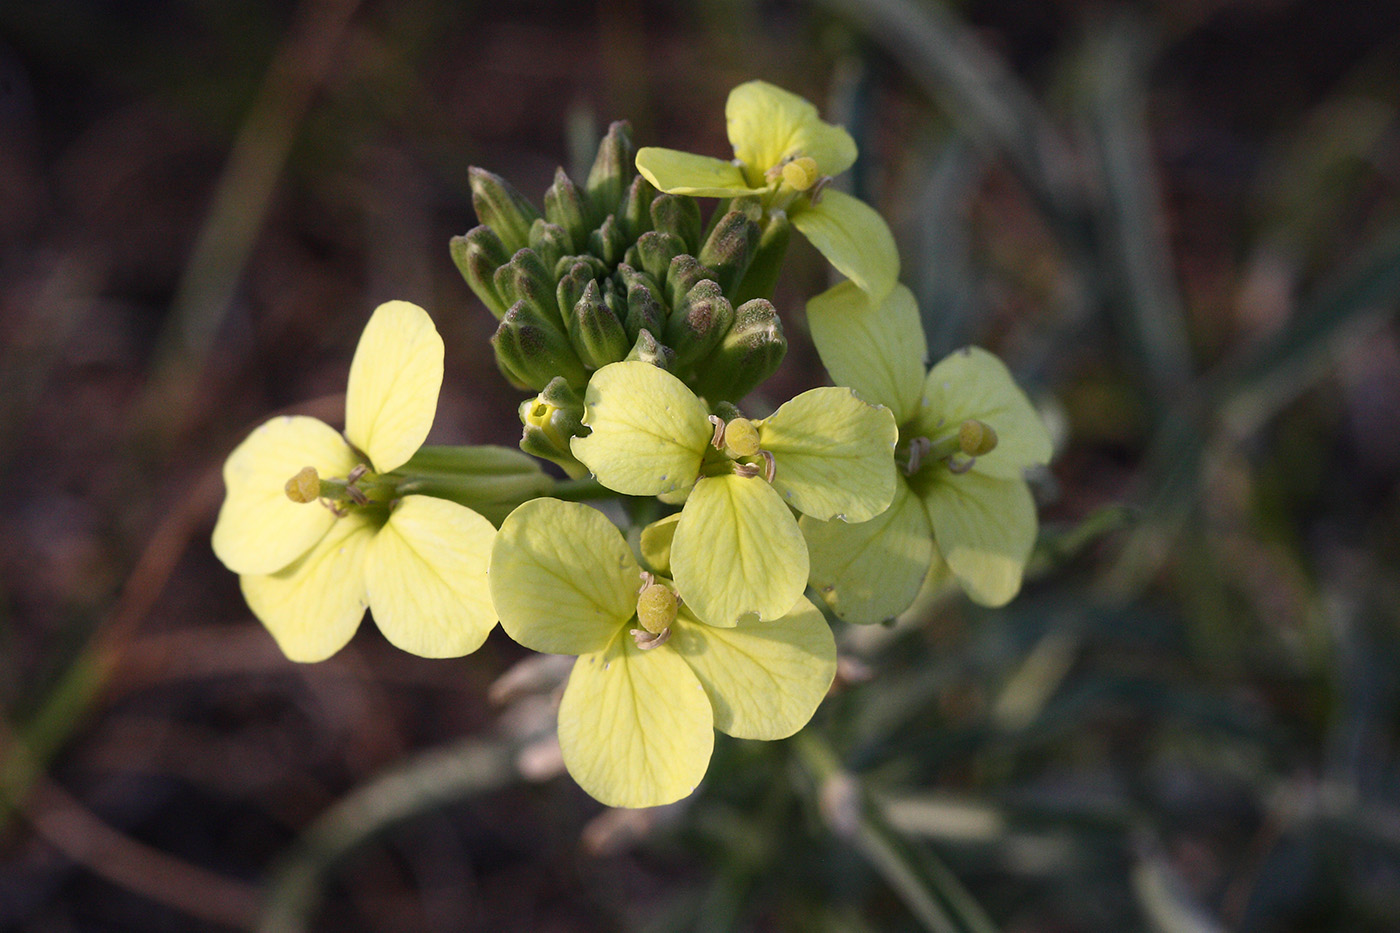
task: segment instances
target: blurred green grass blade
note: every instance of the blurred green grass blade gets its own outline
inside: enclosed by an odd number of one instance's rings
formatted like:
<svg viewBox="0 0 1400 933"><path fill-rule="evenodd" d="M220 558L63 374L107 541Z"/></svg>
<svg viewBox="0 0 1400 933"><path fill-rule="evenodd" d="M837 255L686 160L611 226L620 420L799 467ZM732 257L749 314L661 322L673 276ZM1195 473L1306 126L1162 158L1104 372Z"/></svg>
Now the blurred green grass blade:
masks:
<svg viewBox="0 0 1400 933"><path fill-rule="evenodd" d="M1208 401L1225 426L1235 437L1247 434L1307 388L1321 374L1338 339L1373 316L1393 313L1400 304L1400 224L1394 224L1377 235L1358 257L1301 303L1299 311L1284 327L1253 350L1224 364L1210 377Z"/></svg>
<svg viewBox="0 0 1400 933"><path fill-rule="evenodd" d="M834 834L850 841L881 876L925 929L933 933L996 933L997 927L960 881L928 848L914 844L893 829L879 805L871 799L857 776L843 768L832 748L812 729L806 729L791 740L801 762L813 778L821 814Z"/></svg>
<svg viewBox="0 0 1400 933"><path fill-rule="evenodd" d="M1159 407L1172 405L1191 377L1192 363L1181 297L1174 281L1160 190L1149 143L1147 124L1147 69L1154 57L1136 22L1122 16L1090 41L1084 63L1091 162L1099 166L1099 188L1104 198L1093 215L1104 247L1098 265L1118 298L1108 308L1122 312L1116 325L1145 374L1152 402Z"/></svg>
<svg viewBox="0 0 1400 933"><path fill-rule="evenodd" d="M1080 201L1066 144L1015 73L940 2L916 4L907 0L819 0L822 4L872 35L907 71L912 79L947 112L961 132L989 153L1004 156L1048 216L1068 226L1080 215Z"/></svg>
<svg viewBox="0 0 1400 933"><path fill-rule="evenodd" d="M285 858L274 869L269 880L265 908L257 929L262 933L297 933L307 929L327 876L346 856L378 835L415 816L502 787L515 779L514 748L506 744L469 741L457 745L424 753L387 772L345 796L312 824Z"/></svg>

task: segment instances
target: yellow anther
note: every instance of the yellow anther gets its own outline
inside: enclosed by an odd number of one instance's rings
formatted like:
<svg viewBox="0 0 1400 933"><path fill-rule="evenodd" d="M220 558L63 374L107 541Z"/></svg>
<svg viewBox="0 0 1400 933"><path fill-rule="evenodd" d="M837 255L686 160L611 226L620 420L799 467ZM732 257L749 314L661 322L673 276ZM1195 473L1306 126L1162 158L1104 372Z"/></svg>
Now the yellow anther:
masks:
<svg viewBox="0 0 1400 933"><path fill-rule="evenodd" d="M678 611L679 601L674 591L662 584L652 583L643 588L638 597L637 606L637 617L640 624L647 632L658 635L665 631L675 619Z"/></svg>
<svg viewBox="0 0 1400 933"><path fill-rule="evenodd" d="M797 191L805 191L813 186L819 179L820 175L816 161L810 157L804 156L790 160L783 165L781 171L782 177L785 184Z"/></svg>
<svg viewBox="0 0 1400 933"><path fill-rule="evenodd" d="M320 480L317 472L312 466L306 466L286 482L284 489L287 496L291 501L304 504L316 501L320 494Z"/></svg>
<svg viewBox="0 0 1400 933"><path fill-rule="evenodd" d="M745 457L752 456L758 453L760 448L760 436L757 428L752 421L742 418L736 418L727 423L724 430L724 448L726 453L733 457Z"/></svg>
<svg viewBox="0 0 1400 933"><path fill-rule="evenodd" d="M998 440L995 430L988 424L974 419L970 419L963 422L959 429L958 440L961 451L968 456L973 457L983 456L996 448Z"/></svg>

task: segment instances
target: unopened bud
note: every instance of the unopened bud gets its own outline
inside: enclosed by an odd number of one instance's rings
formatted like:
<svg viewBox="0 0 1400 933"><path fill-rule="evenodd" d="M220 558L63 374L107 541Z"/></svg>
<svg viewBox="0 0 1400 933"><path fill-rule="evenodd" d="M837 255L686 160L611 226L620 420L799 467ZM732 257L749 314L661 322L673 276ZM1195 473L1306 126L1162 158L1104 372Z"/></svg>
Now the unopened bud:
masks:
<svg viewBox="0 0 1400 933"><path fill-rule="evenodd" d="M494 278L495 287L501 298L511 306L522 303L526 305L541 319L540 323L553 326L563 334L562 323L556 297L556 281L537 253L527 248L516 252L508 264L497 269Z"/></svg>
<svg viewBox="0 0 1400 933"><path fill-rule="evenodd" d="M562 227L543 219L537 219L531 226L529 241L531 250L537 254L546 270L552 270L562 257L573 252L573 248L569 235Z"/></svg>
<svg viewBox="0 0 1400 933"><path fill-rule="evenodd" d="M644 329L655 335L663 333L668 312L651 278L624 264L618 268L616 281L620 281L626 286L624 322L628 337L635 341L637 335Z"/></svg>
<svg viewBox="0 0 1400 933"><path fill-rule="evenodd" d="M630 344L622 323L601 299L601 294L594 282L590 282L584 296L573 309L573 321L571 331L574 345L585 367L596 370L607 364L621 360L629 350Z"/></svg>
<svg viewBox="0 0 1400 933"><path fill-rule="evenodd" d="M650 363L662 369L671 370L675 361L675 351L659 342L648 329L642 329L625 359L629 361L636 360Z"/></svg>
<svg viewBox="0 0 1400 933"><path fill-rule="evenodd" d="M984 422L972 418L963 422L959 428L958 441L961 451L968 456L973 457L983 456L995 449L998 443L998 437L994 429Z"/></svg>
<svg viewBox="0 0 1400 933"><path fill-rule="evenodd" d="M524 452L559 464L573 479L585 475L588 470L570 453L571 438L588 433L581 420L584 408L582 399L561 377L550 381L536 397L525 401L520 405L519 414L523 427L520 447Z"/></svg>
<svg viewBox="0 0 1400 933"><path fill-rule="evenodd" d="M679 238L684 247L676 252L693 252L698 248L701 231L701 217L698 202L692 197L669 194L661 194L654 199L649 208L653 230L670 234Z"/></svg>
<svg viewBox="0 0 1400 933"><path fill-rule="evenodd" d="M544 215L550 222L559 226L568 234L572 245L566 252L571 252L585 244L591 228L589 207L581 193L562 168L557 168L552 185L544 193Z"/></svg>
<svg viewBox="0 0 1400 933"><path fill-rule="evenodd" d="M627 240L635 240L643 233L653 228L648 206L656 195L656 190L644 177L637 175L633 179L626 192L619 207L617 217Z"/></svg>
<svg viewBox="0 0 1400 933"><path fill-rule="evenodd" d="M678 613L679 603L676 593L663 584L651 583L643 588L638 597L637 606L637 617L640 624L646 631L654 635L659 635L673 623Z"/></svg>
<svg viewBox="0 0 1400 933"><path fill-rule="evenodd" d="M680 237L673 234L654 230L643 234L629 251L629 256L635 249L636 257L636 265L658 282L664 281L672 261L675 257L688 251L685 243Z"/></svg>
<svg viewBox="0 0 1400 933"><path fill-rule="evenodd" d="M503 315L508 304L503 302L494 285L494 275L497 269L509 262L510 255L497 234L488 226L482 225L474 228L465 235L454 237L450 242L451 257L469 286L486 307L499 319Z"/></svg>
<svg viewBox="0 0 1400 933"><path fill-rule="evenodd" d="M556 290L556 301L567 329L572 326L573 312L576 306L591 286L600 301L601 299L597 283L590 267L584 262L574 262L563 274L558 276L558 284Z"/></svg>
<svg viewBox="0 0 1400 933"><path fill-rule="evenodd" d="M736 308L733 326L713 351L695 366L695 377L692 383L693 390L714 404L722 400L737 402L775 371L785 355L787 346L778 315L771 303L763 299L754 299Z"/></svg>
<svg viewBox="0 0 1400 933"><path fill-rule="evenodd" d="M609 214L598 228L589 233L587 244L590 252L602 259L605 264L612 266L621 262L629 242L613 214Z"/></svg>
<svg viewBox="0 0 1400 933"><path fill-rule="evenodd" d="M302 504L313 502L319 498L320 484L318 473L312 466L306 466L285 483L285 493L291 501Z"/></svg>
<svg viewBox="0 0 1400 933"><path fill-rule="evenodd" d="M508 309L491 340L498 363L504 374L527 387L538 391L559 375L572 385L583 386L587 381L587 372L568 339L558 325L544 318L531 306L521 300Z"/></svg>
<svg viewBox="0 0 1400 933"><path fill-rule="evenodd" d="M685 367L701 359L712 351L727 333L734 321L734 310L716 282L704 279L696 285L673 310L667 321L663 340L676 350L676 363L678 367Z"/></svg>
<svg viewBox="0 0 1400 933"><path fill-rule="evenodd" d="M732 294L745 275L756 252L761 228L744 211L731 210L718 221L697 257L702 265L713 271L714 279L726 294Z"/></svg>
<svg viewBox="0 0 1400 933"><path fill-rule="evenodd" d="M507 250L512 253L528 245L530 225L540 216L536 208L503 178L483 169L471 166L469 173L473 204L480 222L494 230Z"/></svg>
<svg viewBox="0 0 1400 933"><path fill-rule="evenodd" d="M668 268L664 284L664 291L669 307L675 308L683 301L687 293L699 282L706 279L714 280L714 272L701 264L693 255L685 253L675 257Z"/></svg>
<svg viewBox="0 0 1400 933"><path fill-rule="evenodd" d="M585 186L588 200L594 210L594 218L598 219L617 212L630 179L637 175L634 163L635 149L632 141L630 124L625 121L616 121L611 124L607 133L600 143Z"/></svg>
<svg viewBox="0 0 1400 933"><path fill-rule="evenodd" d="M820 177L819 169L815 160L810 157L804 156L793 159L782 166L781 175L784 183L797 191L805 191L813 186Z"/></svg>

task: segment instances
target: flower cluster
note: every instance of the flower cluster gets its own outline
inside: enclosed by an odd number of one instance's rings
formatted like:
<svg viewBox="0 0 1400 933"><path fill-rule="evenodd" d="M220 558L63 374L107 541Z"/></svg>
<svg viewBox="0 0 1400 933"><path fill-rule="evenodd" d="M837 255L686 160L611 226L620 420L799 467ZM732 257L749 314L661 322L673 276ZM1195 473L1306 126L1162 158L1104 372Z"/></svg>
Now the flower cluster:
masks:
<svg viewBox="0 0 1400 933"><path fill-rule="evenodd" d="M532 395L520 403L521 449L425 447L442 378L443 344L426 312L402 301L383 305L371 316L351 365L343 433L309 417L279 417L257 429L226 461L227 495L214 532L214 552L239 576L247 602L290 659L327 658L349 641L367 607L391 643L426 658L463 655L479 647L495 624L528 650L578 656L559 703L558 737L566 769L589 794L612 806L654 806L691 794L707 770L716 730L741 739L782 739L807 725L834 678L837 645L819 603L848 623L878 622L903 612L928 580L955 579L974 601L998 606L1015 596L1036 534L1036 515L1024 470L1049 461L1050 437L1003 364L983 349L962 350L925 371L926 344L913 298L900 284L893 238L875 210L830 185L857 157L852 138L795 95L756 80L733 90L725 112L734 162L653 147L634 152L626 124L613 124L583 185L559 170L540 211L502 178L473 168L473 201L482 224L452 242L452 256L471 288L500 321L491 342L503 376ZM771 295L794 227L848 279L807 304L807 318L816 347L836 386L809 389L759 417L738 406L781 362L787 343ZM638 525L622 528L584 500L622 500ZM550 477L529 454L554 462L569 478ZM724 199L706 220L699 199Z"/></svg>

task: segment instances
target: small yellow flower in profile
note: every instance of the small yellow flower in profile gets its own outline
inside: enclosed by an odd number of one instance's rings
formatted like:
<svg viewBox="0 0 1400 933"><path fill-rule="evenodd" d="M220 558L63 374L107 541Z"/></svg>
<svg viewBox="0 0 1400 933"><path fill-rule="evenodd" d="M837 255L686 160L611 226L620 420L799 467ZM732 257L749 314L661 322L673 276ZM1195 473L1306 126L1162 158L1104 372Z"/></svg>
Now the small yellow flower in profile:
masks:
<svg viewBox="0 0 1400 933"><path fill-rule="evenodd" d="M857 156L856 144L843 128L821 121L816 108L803 98L763 81L750 81L733 88L726 103L727 132L735 154L734 162L653 146L637 150L636 169L660 191L691 196L726 198L757 196L767 216L783 214L833 266L878 302L893 288L900 268L894 240L886 224L873 209L850 195L826 188L826 182L850 168Z"/></svg>
<svg viewBox="0 0 1400 933"><path fill-rule="evenodd" d="M281 416L263 424L231 453L222 470L227 491L213 534L213 550L226 567L238 574L245 599L291 661L325 660L350 641L368 607L389 642L424 657L456 657L477 649L496 622L485 576L496 531L484 517L455 502L419 495L397 496L390 472L404 465L422 445L432 425L443 374L443 343L424 309L397 300L378 307L363 332L349 371L344 435L313 417Z"/></svg>

